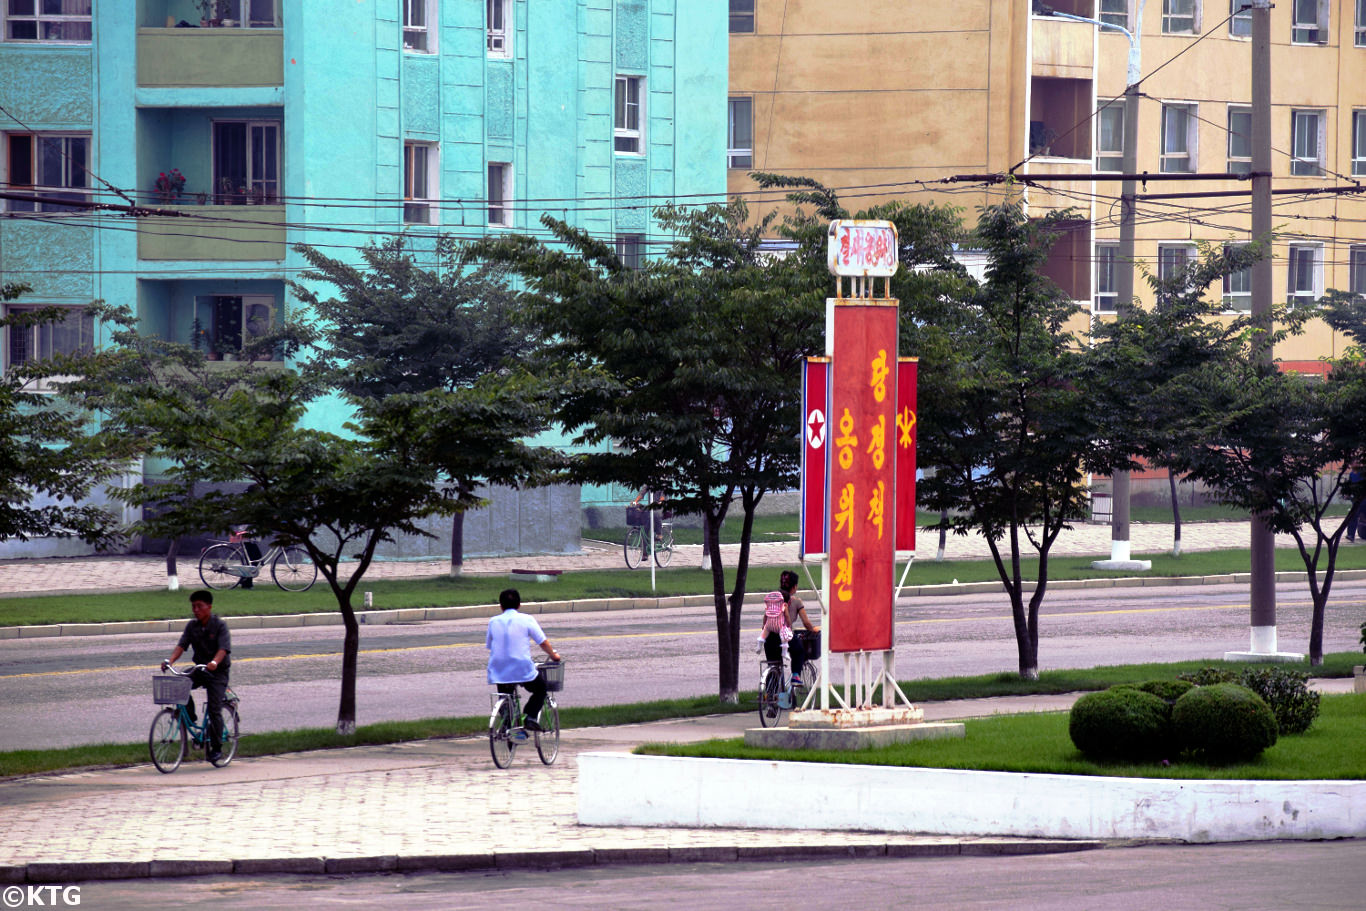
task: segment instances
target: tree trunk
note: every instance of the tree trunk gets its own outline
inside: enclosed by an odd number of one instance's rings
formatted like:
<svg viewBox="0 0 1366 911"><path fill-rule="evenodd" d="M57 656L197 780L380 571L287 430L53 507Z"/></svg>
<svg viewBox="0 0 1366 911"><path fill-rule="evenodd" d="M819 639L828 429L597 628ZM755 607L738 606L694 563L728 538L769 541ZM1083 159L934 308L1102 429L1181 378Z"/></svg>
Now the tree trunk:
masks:
<svg viewBox="0 0 1366 911"><path fill-rule="evenodd" d="M938 539L938 547L935 559L935 562L941 562L945 559L947 535L947 528L946 524L948 516L948 510L941 510L940 517L940 525Z"/></svg>
<svg viewBox="0 0 1366 911"><path fill-rule="evenodd" d="M464 511L458 511L452 517L452 525L450 547L451 558L448 575L455 578L461 576L463 569L463 535Z"/></svg>
<svg viewBox="0 0 1366 911"><path fill-rule="evenodd" d="M738 704L738 665L737 642L731 634L732 626L732 613L726 592L724 571L719 551L719 529L721 523L708 513L704 523L704 549L710 554L716 622L718 650L718 697L724 704Z"/></svg>
<svg viewBox="0 0 1366 911"><path fill-rule="evenodd" d="M167 591L178 591L180 588L177 567L177 556L178 552L179 538L172 538L168 550L166 557Z"/></svg>
<svg viewBox="0 0 1366 911"><path fill-rule="evenodd" d="M1181 556L1182 544L1182 529L1178 495L1178 487L1174 472L1168 469L1170 494L1174 523L1174 531L1172 555L1177 557Z"/></svg>
<svg viewBox="0 0 1366 911"><path fill-rule="evenodd" d="M348 736L354 735L356 728L356 689L358 658L359 635L358 622L347 595L340 605L345 627L341 681L341 690L336 731L339 735Z"/></svg>

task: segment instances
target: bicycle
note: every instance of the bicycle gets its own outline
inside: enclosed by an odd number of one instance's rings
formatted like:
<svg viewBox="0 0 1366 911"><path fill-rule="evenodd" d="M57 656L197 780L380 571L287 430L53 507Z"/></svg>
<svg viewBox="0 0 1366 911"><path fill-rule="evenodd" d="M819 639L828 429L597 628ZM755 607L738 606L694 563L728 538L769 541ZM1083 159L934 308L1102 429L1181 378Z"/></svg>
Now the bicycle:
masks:
<svg viewBox="0 0 1366 911"><path fill-rule="evenodd" d="M230 589L241 585L244 579L256 579L266 565L270 566L271 576L277 586L284 591L299 592L308 590L316 581L317 567L305 549L297 545L284 546L274 545L264 554L254 560L250 555L246 544L251 540L245 533L232 533L228 540L214 543L203 551L199 564L199 574L206 587L216 590Z"/></svg>
<svg viewBox="0 0 1366 911"><path fill-rule="evenodd" d="M515 687L511 694L493 693L488 733L492 758L497 768L508 768L515 757L517 747L530 739L524 725L524 717L519 692ZM545 680L547 692L539 720L541 730L532 732L537 750L544 765L553 764L558 754L560 735L558 708L553 694L562 689L564 670L562 661L537 663L537 675Z"/></svg>
<svg viewBox="0 0 1366 911"><path fill-rule="evenodd" d="M186 756L190 742L195 749L204 749L206 760L211 752L208 734L209 717L207 695L200 721L192 719L186 706L191 699L193 671L206 670L206 665L197 664L188 672L178 671L172 666L166 668L168 676L152 676L154 703L167 706L155 714L149 734L149 750L152 761L158 771L167 774L175 772ZM219 755L211 764L220 768L227 766L235 756L239 737L238 696L228 687L220 712L222 723Z"/></svg>
<svg viewBox="0 0 1366 911"><path fill-rule="evenodd" d="M778 661L760 660L760 685L758 695L758 710L762 727L780 727L786 714L795 706L801 706L805 700L807 692L817 683L818 666L810 660L805 660L798 672L801 682L794 685L784 672L788 657L788 642L781 645L782 654ZM818 650L809 653L818 657Z"/></svg>
<svg viewBox="0 0 1366 911"><path fill-rule="evenodd" d="M672 521L664 520L657 525L652 552L647 545L646 525L630 525L628 529L623 549L626 565L631 569L635 569L653 553L654 562L661 568L668 566L672 559L674 543Z"/></svg>

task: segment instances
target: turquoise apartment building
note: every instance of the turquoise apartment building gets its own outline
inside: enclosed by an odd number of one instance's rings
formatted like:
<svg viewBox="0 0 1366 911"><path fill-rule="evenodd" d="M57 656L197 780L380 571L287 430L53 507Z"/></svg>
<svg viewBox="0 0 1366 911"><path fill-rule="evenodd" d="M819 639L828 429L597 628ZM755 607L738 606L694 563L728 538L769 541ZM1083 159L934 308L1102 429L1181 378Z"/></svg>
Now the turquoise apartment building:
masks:
<svg viewBox="0 0 1366 911"><path fill-rule="evenodd" d="M727 11L719 0L5 0L0 48L0 167L6 191L40 198L0 200L0 281L32 285L20 305L83 305L96 298L134 305L145 331L188 342L199 327L201 344L228 360L247 337L294 307L287 284L305 265L292 246L308 243L344 259L368 242L406 232L419 251L438 231L468 238L501 231L538 232L543 209L616 243L628 256L645 248L651 205L673 198L724 198L726 184ZM468 553L577 548L579 490L497 491L492 506L467 520ZM75 315L60 328L2 334L0 356L5 364L100 340L100 330ZM0 557L84 552L78 541L0 545ZM62 200L177 209L190 217L150 216L63 206ZM317 426L337 427L345 415L337 405L309 415Z"/></svg>

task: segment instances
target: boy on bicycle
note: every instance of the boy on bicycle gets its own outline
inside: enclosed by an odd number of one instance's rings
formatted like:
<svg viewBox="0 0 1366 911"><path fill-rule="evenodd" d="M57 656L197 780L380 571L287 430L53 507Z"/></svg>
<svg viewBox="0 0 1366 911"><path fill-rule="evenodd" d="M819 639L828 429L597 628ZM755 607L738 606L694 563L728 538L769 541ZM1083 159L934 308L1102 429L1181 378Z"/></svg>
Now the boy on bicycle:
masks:
<svg viewBox="0 0 1366 911"><path fill-rule="evenodd" d="M520 613L521 596L517 589L506 589L500 593L498 600L503 613L490 619L486 636L486 646L490 652L487 671L487 682L496 685L499 693L512 694L518 684L522 686L531 694L525 706L526 716L524 727L528 730L540 732L539 715L546 696L545 681L538 676L536 666L530 655L530 643L535 642L554 661L561 660L560 654L556 651L534 618Z"/></svg>
<svg viewBox="0 0 1366 911"><path fill-rule="evenodd" d="M195 663L205 665L207 670L192 672L193 688L203 687L207 694L209 752L207 758L212 762L219 758L222 739L222 721L221 712L229 682L231 639L226 623L212 613L213 594L206 590L198 590L189 595L194 619L188 622L176 646L168 659L162 663L163 671L182 656L188 645ZM191 719L196 715L192 698L186 707Z"/></svg>

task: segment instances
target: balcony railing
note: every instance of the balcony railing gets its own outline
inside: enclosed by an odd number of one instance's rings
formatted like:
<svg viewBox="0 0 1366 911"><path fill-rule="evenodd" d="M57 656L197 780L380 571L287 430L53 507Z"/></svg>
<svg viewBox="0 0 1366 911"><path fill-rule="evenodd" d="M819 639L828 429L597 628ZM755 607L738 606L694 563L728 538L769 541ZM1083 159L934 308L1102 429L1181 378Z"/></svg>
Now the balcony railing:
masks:
<svg viewBox="0 0 1366 911"><path fill-rule="evenodd" d="M281 29L253 28L139 28L137 38L137 79L139 87L275 87L283 85L283 33Z"/></svg>
<svg viewBox="0 0 1366 911"><path fill-rule="evenodd" d="M1095 28L1092 24L1047 17L1034 17L1032 35L1033 49L1032 72L1035 76L1087 79L1093 78Z"/></svg>
<svg viewBox="0 0 1366 911"><path fill-rule="evenodd" d="M165 215L145 216L138 219L138 255L141 260L206 261L279 261L285 259L286 247L285 209L283 205L205 205L201 206L159 206L185 212L188 217Z"/></svg>

